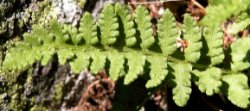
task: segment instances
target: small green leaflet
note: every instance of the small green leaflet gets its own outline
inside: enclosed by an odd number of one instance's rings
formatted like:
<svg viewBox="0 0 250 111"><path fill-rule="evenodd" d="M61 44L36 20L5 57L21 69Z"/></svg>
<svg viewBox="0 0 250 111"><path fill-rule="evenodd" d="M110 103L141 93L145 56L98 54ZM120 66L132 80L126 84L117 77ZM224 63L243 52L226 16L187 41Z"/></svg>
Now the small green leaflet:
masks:
<svg viewBox="0 0 250 111"><path fill-rule="evenodd" d="M84 70L88 69L88 67L90 63L90 58L89 54L85 52L82 50L78 51L76 53L76 60L75 58L72 62L71 60L70 64L72 72L76 73L80 73L83 69Z"/></svg>
<svg viewBox="0 0 250 111"><path fill-rule="evenodd" d="M173 99L178 106L185 106L187 103L190 97L191 91L192 91L191 86L191 76L190 72L192 71L192 66L191 64L183 63L178 63L174 64L170 64L170 68L174 69L172 70L168 79L167 77L168 85L169 83L170 87L173 87L172 91L173 95Z"/></svg>
<svg viewBox="0 0 250 111"><path fill-rule="evenodd" d="M151 18L149 15L149 14L148 10L144 7L140 5L136 7L135 14L134 13L135 17L135 21L137 24L137 29L139 30L140 34L141 41L140 45L142 49L146 49L150 47L155 41L155 40L152 34L153 34L152 23L150 22Z"/></svg>
<svg viewBox="0 0 250 111"><path fill-rule="evenodd" d="M194 63L198 61L200 57L201 53L200 50L202 47L201 36L202 38L200 28L198 26L196 22L191 16L192 15L186 14L185 13L184 19L184 23L183 30L184 34L183 37L185 41L186 39L188 43L188 47L186 48L184 53L185 59L186 60L190 62L194 62Z"/></svg>
<svg viewBox="0 0 250 111"><path fill-rule="evenodd" d="M248 84L248 79L246 75L238 73L240 74L232 74L223 76L222 79L225 82L224 87L224 92L228 97L228 98L231 102L239 107L243 108L247 108L250 103L250 90Z"/></svg>
<svg viewBox="0 0 250 111"><path fill-rule="evenodd" d="M96 51L92 53L91 52L91 57L93 61L92 61L90 69L91 69L91 73L92 71L95 75L96 74L102 69L104 69L106 61L106 55L101 52L97 51Z"/></svg>
<svg viewBox="0 0 250 111"><path fill-rule="evenodd" d="M125 57L128 59L128 65L129 69L126 75L125 74L124 84L128 85L129 84L134 81L134 80L138 78L139 75L143 73L146 59L146 56L142 54L132 52L130 53Z"/></svg>
<svg viewBox="0 0 250 111"><path fill-rule="evenodd" d="M210 96L211 96L215 93L217 93L221 90L219 89L222 85L221 78L222 73L220 69L218 68L213 67L208 69L207 69L204 71L202 71L194 70L193 73L195 77L193 77L198 79L194 79L196 85L197 85L201 92L205 93Z"/></svg>
<svg viewBox="0 0 250 111"><path fill-rule="evenodd" d="M150 63L150 80L147 81L146 86L148 88L152 88L157 86L160 85L167 75L168 73L167 65L168 66L166 59L167 58L162 57L152 56L150 57L147 58L147 59Z"/></svg>
<svg viewBox="0 0 250 111"><path fill-rule="evenodd" d="M110 54L109 52L108 58L110 61L110 65L109 74L111 79L113 80L117 80L120 76L125 74L124 69L125 59L124 55L120 54L117 52L111 52Z"/></svg>
<svg viewBox="0 0 250 111"><path fill-rule="evenodd" d="M250 50L250 38L243 38L236 40L231 46L231 54L232 58L231 69L235 71L239 71L249 68L250 66L248 54Z"/></svg>
<svg viewBox="0 0 250 111"><path fill-rule="evenodd" d="M173 53L177 50L177 47L176 38L180 36L180 34L177 29L176 22L174 16L170 11L170 10L167 9L162 16L160 20L159 20L157 33L158 33L159 43L157 44L159 44L162 51L165 56L169 55Z"/></svg>

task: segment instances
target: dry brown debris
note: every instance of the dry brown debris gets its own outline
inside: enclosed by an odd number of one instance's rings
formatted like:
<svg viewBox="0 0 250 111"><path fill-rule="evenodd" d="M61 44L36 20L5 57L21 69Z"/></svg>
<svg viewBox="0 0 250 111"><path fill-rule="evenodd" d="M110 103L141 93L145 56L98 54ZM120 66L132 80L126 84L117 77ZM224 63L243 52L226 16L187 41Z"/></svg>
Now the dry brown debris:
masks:
<svg viewBox="0 0 250 111"><path fill-rule="evenodd" d="M112 107L112 100L114 96L115 83L109 78L108 77L104 71L102 71L97 75L95 80L89 85L87 87L83 92L80 100L75 108L75 111L106 111L111 109Z"/></svg>

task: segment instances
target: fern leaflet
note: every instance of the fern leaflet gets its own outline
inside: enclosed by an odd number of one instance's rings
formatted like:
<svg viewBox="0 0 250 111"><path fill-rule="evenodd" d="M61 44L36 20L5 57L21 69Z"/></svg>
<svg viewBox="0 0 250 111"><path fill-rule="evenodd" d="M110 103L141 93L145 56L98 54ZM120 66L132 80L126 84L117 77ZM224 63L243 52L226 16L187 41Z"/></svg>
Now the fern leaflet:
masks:
<svg viewBox="0 0 250 111"><path fill-rule="evenodd" d="M134 52L130 53L127 56L126 54L126 58L130 61L128 61L128 65L129 69L126 75L125 74L124 84L128 84L132 82L137 78L138 78L139 75L143 73L144 66L146 61L146 56L142 55L143 54L133 53Z"/></svg>
<svg viewBox="0 0 250 111"><path fill-rule="evenodd" d="M201 33L199 28L196 22L195 21L190 15L186 14L184 20L183 33L184 31L184 39L188 41L188 46L185 50L184 57L185 55L185 60L189 61L190 62L197 62L199 59L201 54L200 49L202 48L201 37Z"/></svg>
<svg viewBox="0 0 250 111"><path fill-rule="evenodd" d="M124 55L122 55L117 52L111 52L108 57L110 61L110 67L109 71L110 77L112 80L116 80L121 76L125 74L124 66L125 62L125 58Z"/></svg>
<svg viewBox="0 0 250 111"><path fill-rule="evenodd" d="M90 58L89 54L85 53L84 50L80 50L75 52L76 57L77 58L73 60L75 61L70 61L70 64L72 72L76 73L80 73L83 69L84 70L88 69L88 67L90 63Z"/></svg>
<svg viewBox="0 0 250 111"><path fill-rule="evenodd" d="M205 93L210 96L211 96L215 93L217 93L221 90L219 89L222 85L221 78L222 73L220 69L218 68L213 67L208 69L207 69L204 71L202 71L194 70L193 73L197 78L197 80L195 80L195 82L201 91L201 92Z"/></svg>
<svg viewBox="0 0 250 111"><path fill-rule="evenodd" d="M179 34L176 26L176 22L174 17L172 13L167 9L162 16L162 17L159 21L158 26L158 30L159 44L164 55L169 55L173 53L173 52L177 50L176 39L176 38L180 36L180 34Z"/></svg>
<svg viewBox="0 0 250 111"><path fill-rule="evenodd" d="M168 66L166 59L162 57L158 57L152 56L153 57L148 57L147 59L150 63L150 79L151 80L147 81L146 86L148 88L156 87L156 86L160 85L163 80L164 80L168 73L167 65Z"/></svg>
<svg viewBox="0 0 250 111"><path fill-rule="evenodd" d="M123 32L124 34L125 42L126 46L130 46L128 47L135 45L137 41L135 37L136 30L135 30L134 26L134 22L131 15L130 15L128 10L127 7L125 7L118 3L116 3L115 6L115 12L117 13L118 17L120 17L122 23L121 26L122 28L119 30L124 29L121 32L121 37Z"/></svg>
<svg viewBox="0 0 250 111"><path fill-rule="evenodd" d="M145 7L141 6L137 6L135 12L135 21L137 24L137 28L140 33L141 42L140 45L142 49L146 49L150 47L155 41L155 40L152 34L153 34L153 31L151 21L150 23L151 18L150 18L148 10Z"/></svg>
<svg viewBox="0 0 250 111"><path fill-rule="evenodd" d="M229 75L226 75L222 77L222 79L225 83L226 84L228 85L227 92L225 92L228 96L228 98L231 102L239 107L243 108L247 108L247 107L250 103L250 91L247 81L248 83L247 77L243 74L233 74ZM226 87L225 85L224 89Z"/></svg>
<svg viewBox="0 0 250 111"><path fill-rule="evenodd" d="M250 50L250 38L241 38L243 39L239 39L232 44L231 47L232 52L231 53L232 58L231 69L235 71L238 71L246 69L250 67L249 59L248 55Z"/></svg>
<svg viewBox="0 0 250 111"><path fill-rule="evenodd" d="M106 55L105 54L100 52L101 51L96 51L92 53L91 52L91 57L93 60L92 64L91 62L91 67L90 68L92 72L96 74L102 69L104 69L106 61Z"/></svg>
<svg viewBox="0 0 250 111"><path fill-rule="evenodd" d="M204 35L206 42L208 46L208 51L207 56L209 56L210 57L211 65L215 65L218 64L222 62L224 58L223 45L223 34L221 30L216 26L210 26L212 27L206 28L204 30Z"/></svg>
<svg viewBox="0 0 250 111"><path fill-rule="evenodd" d="M88 12L85 12L85 13L81 19L80 24L78 37L79 35L83 40L83 37L87 45L88 44L96 44L98 41L97 32L97 28L96 23L93 19L92 15Z"/></svg>
<svg viewBox="0 0 250 111"><path fill-rule="evenodd" d="M235 23L229 26L227 32L228 30L228 33L232 34L236 34L245 29L250 25L250 19L248 18L246 19L241 21L237 23Z"/></svg>
<svg viewBox="0 0 250 111"><path fill-rule="evenodd" d="M201 23L205 25L210 26L216 25L217 26L221 24L224 21L232 16L237 15L243 11L247 10L250 4L250 1L248 0L222 0L224 1L211 2L215 5L211 5L206 8L206 16L202 19Z"/></svg>
<svg viewBox="0 0 250 111"><path fill-rule="evenodd" d="M183 106L187 104L187 100L188 101L192 90L191 87L191 76L190 72L192 71L192 66L190 64L182 63L177 63L175 64L170 64L170 65L173 70L172 73L171 71L173 77L169 76L168 81L170 86L173 87L173 91L172 89L173 94L173 98L175 102L178 106Z"/></svg>
<svg viewBox="0 0 250 111"><path fill-rule="evenodd" d="M99 24L101 32L101 43L104 45L111 45L115 43L119 34L119 31L117 30L119 27L118 20L115 13L114 8L112 5L113 4L105 4L104 9L102 11L101 16L100 14Z"/></svg>

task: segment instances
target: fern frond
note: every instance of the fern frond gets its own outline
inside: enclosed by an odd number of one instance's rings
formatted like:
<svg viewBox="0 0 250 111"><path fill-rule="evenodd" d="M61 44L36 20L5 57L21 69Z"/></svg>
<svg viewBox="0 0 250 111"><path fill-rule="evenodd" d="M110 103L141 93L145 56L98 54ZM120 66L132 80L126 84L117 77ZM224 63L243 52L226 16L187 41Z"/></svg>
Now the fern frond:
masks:
<svg viewBox="0 0 250 111"><path fill-rule="evenodd" d="M135 25L131 15L130 16L129 11L127 7L125 6L120 5L122 4L116 3L115 6L115 11L118 16L121 20L122 24L120 27L123 27L119 30L123 29L122 31L124 34L125 42L126 46L130 47L136 44L137 41L135 37L136 30L135 29Z"/></svg>
<svg viewBox="0 0 250 111"><path fill-rule="evenodd" d="M247 9L250 5L250 1L248 0L225 0L221 1L216 2L218 3L213 3L216 5L211 5L206 8L206 14L202 20L201 23L208 26L212 26L214 25L218 26L224 21L225 21L232 16L236 16L243 11L247 10Z"/></svg>
<svg viewBox="0 0 250 111"><path fill-rule="evenodd" d="M185 50L184 57L185 55L185 60L189 61L190 62L197 62L199 59L201 54L200 49L202 48L201 37L202 37L201 34L200 28L198 26L196 22L190 15L186 14L184 17L184 22L183 31L184 35L183 35L184 37L183 38L188 41L188 46Z"/></svg>
<svg viewBox="0 0 250 111"><path fill-rule="evenodd" d="M54 56L57 56L60 65L69 63L73 73L78 73L84 70L88 70L93 73L97 73L103 69L108 70L111 79L116 80L124 76L124 84L128 85L136 80L145 72L149 72L150 79L146 83L147 88L157 87L165 80L172 89L173 95L173 99L178 106L184 106L189 99L192 91L191 86L191 72L193 68L194 81L201 91L208 95L212 95L219 92L220 85L227 86L226 93L230 101L240 107L245 108L249 102L249 89L247 85L247 78L242 74L237 73L250 67L249 59L250 47L250 38L241 38L231 45L231 67L232 71L223 70L223 74L227 74L227 72L235 72L236 74L222 76L222 68L210 67L216 65L223 67L224 64L221 64L224 58L222 47L222 33L217 25L209 26L204 31L205 42L207 42L208 50L207 56L211 57L211 65L207 66L195 63L200 59L202 46L201 37L202 39L201 31L196 22L190 15L185 15L183 27L179 27L183 32L183 38L188 44L183 51L185 60L178 59L183 57L178 55L180 52L175 53L177 48L176 43L176 39L180 34L177 29L176 23L172 13L167 9L158 23L158 34L159 42L155 40L152 34L153 32L148 9L139 5L135 11L135 23L127 8L119 4L113 5L109 4L105 5L97 24L89 13L86 12L81 20L79 28L67 25L60 24L54 20L46 27L34 25L31 33L25 33L23 41L16 42L14 46L8 49L2 67L4 71L16 70L20 71L31 65L37 61L41 61L42 65L47 65ZM119 33L121 36L121 43L117 40ZM140 42L140 48L132 46ZM134 37L137 30L140 38ZM100 37L96 35L100 28ZM238 98L236 94L241 94L242 96ZM120 46L112 45L117 42ZM120 33L118 28L122 29Z"/></svg>
<svg viewBox="0 0 250 111"><path fill-rule="evenodd" d="M136 79L137 79L139 75L143 73L144 69L144 67L146 60L146 56L138 53L131 52L132 53L128 53L128 55L126 55L127 60L128 58L128 64L127 64L129 68L129 69L126 75L125 74L124 84L128 85L128 84L132 82Z"/></svg>
<svg viewBox="0 0 250 111"><path fill-rule="evenodd" d="M211 96L215 93L217 93L221 90L219 89L222 85L221 78L222 73L220 69L218 68L213 67L208 69L207 69L204 71L202 71L194 70L193 73L197 78L198 76L198 80L195 80L196 85L198 86L201 92L205 93L210 96Z"/></svg>
<svg viewBox="0 0 250 111"><path fill-rule="evenodd" d="M176 37L177 39L180 35L177 29L176 24L175 18L172 13L171 13L169 9L167 9L162 16L163 17L159 20L158 27L157 33L158 31L159 44L164 55L169 55L173 53L173 52L177 50Z"/></svg>
<svg viewBox="0 0 250 111"><path fill-rule="evenodd" d="M99 22L99 25L101 33L101 43L104 45L111 45L115 43L119 34L118 28L119 28L118 20L116 15L115 13L114 6L111 4L105 4L106 6L105 5L100 16L100 18L98 22Z"/></svg>
<svg viewBox="0 0 250 111"><path fill-rule="evenodd" d="M155 40L152 34L153 34L152 24L151 21L151 16L150 18L148 10L144 7L140 5L136 7L135 14L135 21L137 25L137 28L140 34L141 41L140 45L142 49L148 49L155 41Z"/></svg>
<svg viewBox="0 0 250 111"><path fill-rule="evenodd" d="M150 65L150 79L151 80L147 81L146 86L148 88L156 87L157 86L161 84L161 83L166 77L168 73L168 69L167 68L168 64L167 63L166 58L162 57L153 56L149 57L146 59L149 61Z"/></svg>
<svg viewBox="0 0 250 111"><path fill-rule="evenodd" d="M227 94L228 98L231 102L239 107L243 108L247 108L247 107L250 103L250 89L249 89L247 76L246 76L243 74L232 74L230 75L226 75L222 77L222 79L226 84L225 88L226 92L225 93Z"/></svg>
<svg viewBox="0 0 250 111"><path fill-rule="evenodd" d="M234 42L231 46L231 54L232 58L231 69L235 71L240 71L246 69L250 67L249 59L248 54L249 56L250 46L250 38L241 38L243 39L239 39Z"/></svg>
<svg viewBox="0 0 250 111"><path fill-rule="evenodd" d="M89 12L85 12L83 16L80 21L79 34L77 35L81 38L84 38L86 44L95 44L99 41L97 35L97 29L96 22L95 22L93 17L92 16Z"/></svg>
<svg viewBox="0 0 250 111"><path fill-rule="evenodd" d="M191 88L191 76L190 72L192 71L192 66L190 64L182 63L178 63L174 64L170 64L171 68L173 68L173 71L171 72L173 77L169 77L168 80L170 86L173 87L173 91L172 89L173 95L173 99L178 106L182 106L186 105L188 100L189 100L192 89Z"/></svg>
<svg viewBox="0 0 250 111"><path fill-rule="evenodd" d="M212 26L208 28L206 27L204 30L204 35L206 42L208 46L208 51L207 56L209 56L211 61L211 65L214 65L219 64L223 61L224 57L223 46L223 34L219 27L217 26Z"/></svg>

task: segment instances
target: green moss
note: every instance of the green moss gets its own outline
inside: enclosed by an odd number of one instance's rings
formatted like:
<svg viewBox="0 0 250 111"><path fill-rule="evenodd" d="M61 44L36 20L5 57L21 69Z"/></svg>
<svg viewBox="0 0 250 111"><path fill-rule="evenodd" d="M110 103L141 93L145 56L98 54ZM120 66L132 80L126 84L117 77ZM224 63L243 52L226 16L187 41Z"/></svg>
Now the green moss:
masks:
<svg viewBox="0 0 250 111"><path fill-rule="evenodd" d="M55 94L53 96L54 101L57 101L55 102L60 101L61 101L63 97L63 84L64 86L63 82L63 81L59 83L54 86L55 92Z"/></svg>
<svg viewBox="0 0 250 111"><path fill-rule="evenodd" d="M76 1L78 6L80 6L80 8L84 8L86 1L87 0L74 0Z"/></svg>
<svg viewBox="0 0 250 111"><path fill-rule="evenodd" d="M29 110L32 111L46 111L48 109L44 106L39 105L35 105Z"/></svg>

